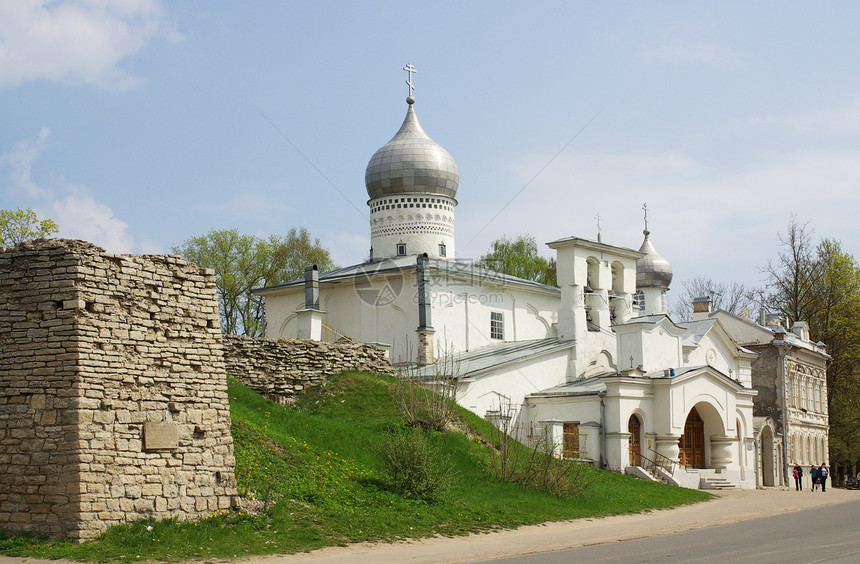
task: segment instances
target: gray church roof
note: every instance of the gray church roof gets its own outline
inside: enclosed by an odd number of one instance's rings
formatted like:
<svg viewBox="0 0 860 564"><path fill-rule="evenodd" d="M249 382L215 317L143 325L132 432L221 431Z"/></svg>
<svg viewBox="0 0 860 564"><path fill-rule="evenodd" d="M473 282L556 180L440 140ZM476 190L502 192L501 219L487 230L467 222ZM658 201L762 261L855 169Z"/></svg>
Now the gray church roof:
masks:
<svg viewBox="0 0 860 564"><path fill-rule="evenodd" d="M428 263L433 283L441 280L452 286L463 284L499 286L508 285L558 294L562 291L556 287L496 272L469 262L430 258ZM371 277L376 275L400 271L415 270L417 266L417 256L413 255L353 265L326 272L319 275L319 283L332 282L350 279ZM255 288L250 291L255 294L265 291L304 285L304 279L298 279L286 283L264 288Z"/></svg>
<svg viewBox="0 0 860 564"><path fill-rule="evenodd" d="M409 105L406 116L399 130L392 139L375 153L370 160L365 172L365 182L368 195L372 199L384 196L412 193L435 194L455 198L459 182L459 173L454 159L444 148L435 142L425 133L418 120L413 107L414 100L411 96L407 101Z"/></svg>
<svg viewBox="0 0 860 564"><path fill-rule="evenodd" d="M575 341L555 338L546 338L533 340L510 342L503 342L460 353L455 353L455 364L458 368L458 372L455 376L462 379L476 377L488 370L530 359L546 354L570 348L575 345ZM416 375L418 379L426 380L438 377L435 366L431 365L419 369Z"/></svg>
<svg viewBox="0 0 860 564"><path fill-rule="evenodd" d="M636 288L651 288L668 289L673 277L673 273L670 263L658 253L651 242L649 236L651 232L646 229L643 231L645 238L638 252L645 253L644 257L637 260L636 267Z"/></svg>

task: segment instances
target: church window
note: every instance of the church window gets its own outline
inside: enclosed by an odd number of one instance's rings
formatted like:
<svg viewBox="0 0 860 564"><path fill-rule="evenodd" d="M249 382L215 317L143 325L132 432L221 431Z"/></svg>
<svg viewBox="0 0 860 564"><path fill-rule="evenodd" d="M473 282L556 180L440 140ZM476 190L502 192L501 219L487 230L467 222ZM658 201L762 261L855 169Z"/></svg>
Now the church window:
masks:
<svg viewBox="0 0 860 564"><path fill-rule="evenodd" d="M499 312L490 312L490 339L503 340L504 338L503 313Z"/></svg>
<svg viewBox="0 0 860 564"><path fill-rule="evenodd" d="M645 307L645 298L643 290L638 290L633 296L633 311L644 311Z"/></svg>
<svg viewBox="0 0 860 564"><path fill-rule="evenodd" d="M447 256L446 255L446 246L443 242L442 244L439 244L439 255L443 257Z"/></svg>
<svg viewBox="0 0 860 564"><path fill-rule="evenodd" d="M405 256L406 254L406 245L404 244L397 244L397 255L400 256Z"/></svg>

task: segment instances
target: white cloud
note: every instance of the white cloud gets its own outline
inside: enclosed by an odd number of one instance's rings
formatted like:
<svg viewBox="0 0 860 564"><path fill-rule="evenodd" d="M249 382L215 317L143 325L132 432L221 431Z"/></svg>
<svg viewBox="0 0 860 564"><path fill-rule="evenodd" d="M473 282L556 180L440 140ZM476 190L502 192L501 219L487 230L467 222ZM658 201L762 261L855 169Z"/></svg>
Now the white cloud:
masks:
<svg viewBox="0 0 860 564"><path fill-rule="evenodd" d="M125 89L134 87L141 80L117 66L123 59L138 52L151 40L160 29L162 14L159 0L72 0L64 2L54 2L46 0L15 0L0 3L0 88L9 88L33 80L43 79L95 84L107 88ZM168 36L173 37L177 33L170 31Z"/></svg>
<svg viewBox="0 0 860 564"><path fill-rule="evenodd" d="M112 210L107 206L97 201L84 191L74 186L68 186L68 194L61 199L52 202L53 213L52 217L60 227L60 235L67 238L82 239L96 244L110 251L118 253L128 253L133 251L135 246L133 238L127 233L128 224L115 217Z"/></svg>
<svg viewBox="0 0 860 564"><path fill-rule="evenodd" d="M35 140L20 141L11 152L0 156L0 163L9 169L8 182L5 192L17 201L19 207L39 208L41 217L51 217L61 228L57 236L87 240L112 252L132 252L135 248L134 238L127 233L128 225L116 217L110 207L97 201L84 189L67 183L60 179L50 188L39 186L32 178L33 167L46 145L50 130L44 126Z"/></svg>
<svg viewBox="0 0 860 564"><path fill-rule="evenodd" d="M31 177L32 165L45 148L47 139L50 135L50 128L42 127L36 140L23 140L17 143L15 147L10 153L0 156L0 164L6 164L11 168L10 177L12 191L20 195L35 197L42 195L43 190L33 182Z"/></svg>

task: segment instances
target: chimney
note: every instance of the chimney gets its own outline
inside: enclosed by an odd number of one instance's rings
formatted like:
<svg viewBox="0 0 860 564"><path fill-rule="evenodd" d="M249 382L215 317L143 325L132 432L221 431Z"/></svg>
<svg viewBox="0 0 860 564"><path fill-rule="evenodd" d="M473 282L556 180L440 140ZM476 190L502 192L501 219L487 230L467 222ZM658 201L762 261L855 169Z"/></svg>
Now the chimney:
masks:
<svg viewBox="0 0 860 564"><path fill-rule="evenodd" d="M305 304L303 309L297 311L297 338L302 339L308 339L318 341L322 341L322 317L325 312L320 311L319 304L319 281L318 268L315 264L305 268Z"/></svg>
<svg viewBox="0 0 860 564"><path fill-rule="evenodd" d="M703 320L708 319L711 312L711 299L707 296L693 298L692 306L693 304L693 313L692 317L693 321Z"/></svg>
<svg viewBox="0 0 860 564"><path fill-rule="evenodd" d="M778 314L767 314L765 318L765 326L771 328L776 328L782 326L782 320Z"/></svg>
<svg viewBox="0 0 860 564"><path fill-rule="evenodd" d="M305 309L310 309L319 310L319 284L318 269L317 265L312 265L305 268Z"/></svg>
<svg viewBox="0 0 860 564"><path fill-rule="evenodd" d="M417 364L421 366L435 363L433 335L435 331L432 326L431 313L431 305L429 287L429 258L427 252L417 256L418 307L419 323L417 330L418 341Z"/></svg>

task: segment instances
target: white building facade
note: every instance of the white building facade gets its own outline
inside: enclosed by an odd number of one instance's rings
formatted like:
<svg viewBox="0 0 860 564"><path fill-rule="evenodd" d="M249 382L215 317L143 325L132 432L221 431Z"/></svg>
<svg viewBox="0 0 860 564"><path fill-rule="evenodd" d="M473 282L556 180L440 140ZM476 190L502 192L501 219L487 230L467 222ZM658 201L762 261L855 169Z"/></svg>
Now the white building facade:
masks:
<svg viewBox="0 0 860 564"><path fill-rule="evenodd" d="M307 303L303 280L253 291L266 298L267 337L296 338L310 309L335 334L388 347L395 363L417 363L429 379L437 369L433 362L440 352L455 355L457 402L481 416L510 424L524 441L537 433L558 445L557 454L624 471L656 476L686 487L708 487L719 482L744 488L756 486L751 363L758 355L738 345L716 318L678 325L667 315L666 296L672 276L671 265L655 251L648 229L639 251L578 237L564 237L548 244L556 253L558 288L493 272L455 259L454 221L459 175L451 155L428 137L419 124L410 95L406 118L394 138L373 155L366 172L372 248L369 261L319 275L319 307Z"/></svg>

